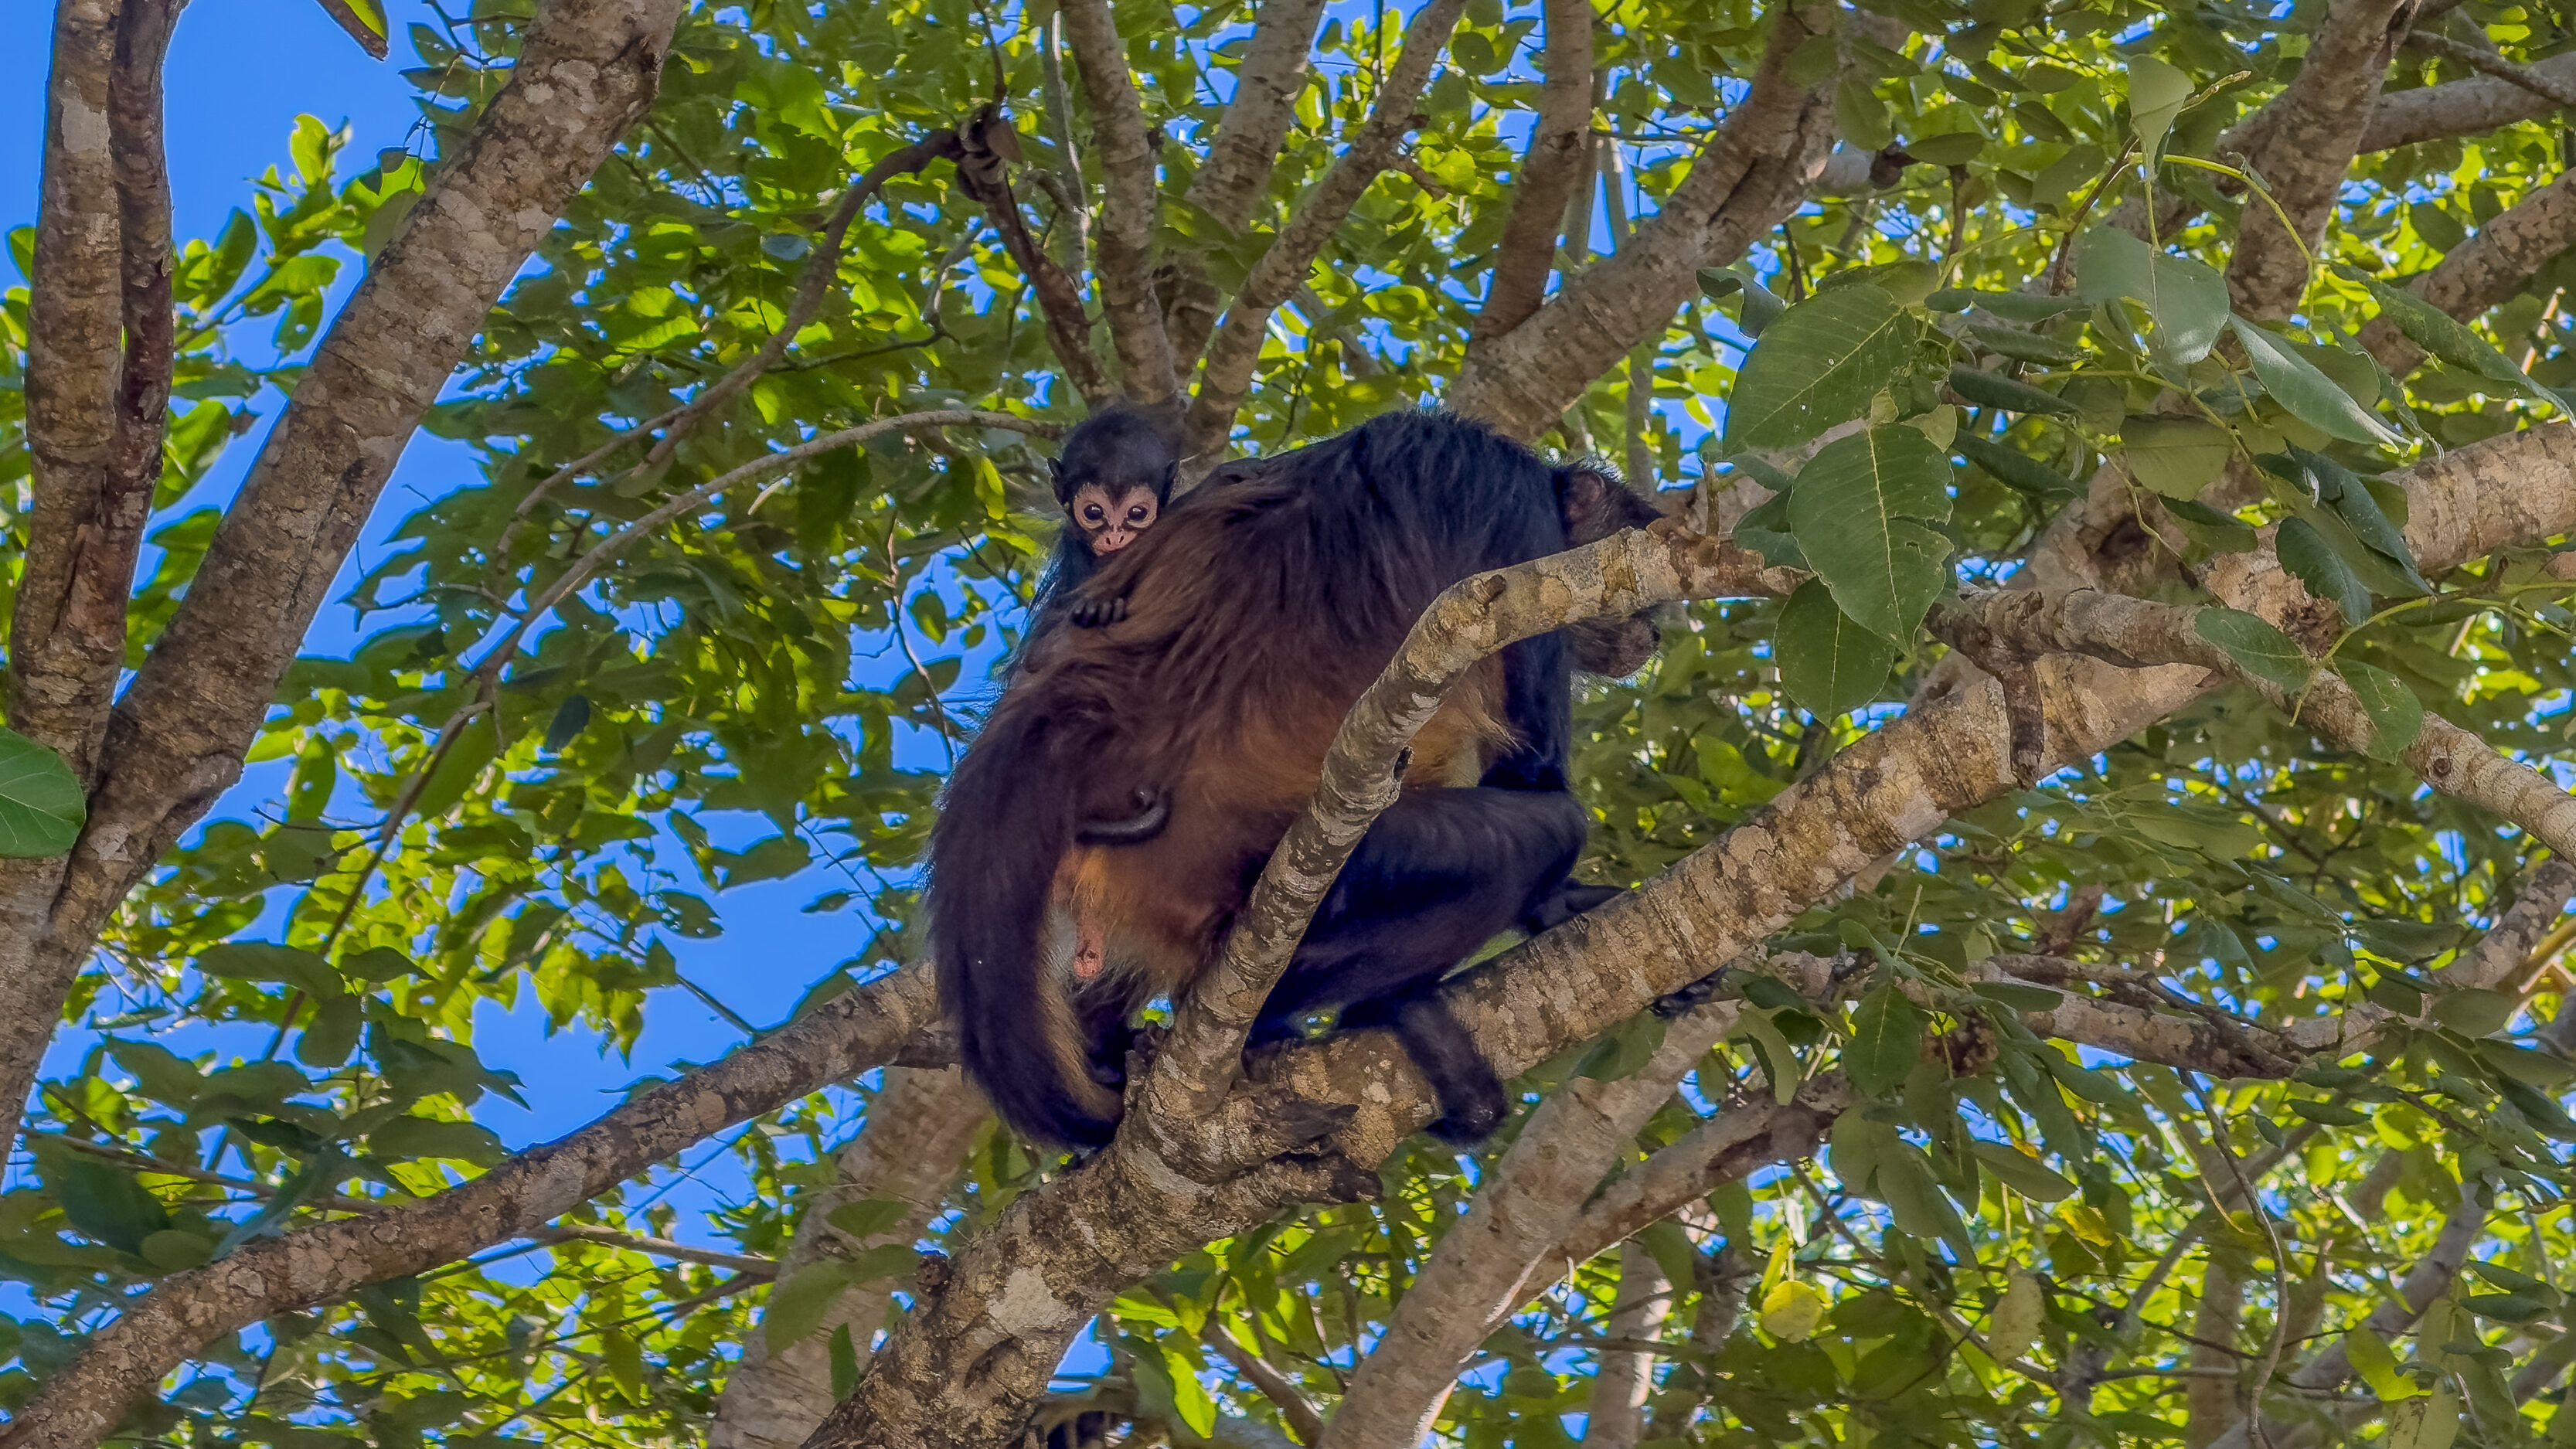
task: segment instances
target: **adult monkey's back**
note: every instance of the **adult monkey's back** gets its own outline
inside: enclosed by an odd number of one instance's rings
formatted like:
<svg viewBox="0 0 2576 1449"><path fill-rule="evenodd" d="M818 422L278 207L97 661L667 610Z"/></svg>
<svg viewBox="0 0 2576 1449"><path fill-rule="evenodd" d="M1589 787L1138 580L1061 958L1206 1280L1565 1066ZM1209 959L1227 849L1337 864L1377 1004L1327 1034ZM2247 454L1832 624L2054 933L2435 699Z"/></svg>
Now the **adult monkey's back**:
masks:
<svg viewBox="0 0 2576 1449"><path fill-rule="evenodd" d="M1131 1013L1156 995L1179 995L1208 963L1271 851L1313 793L1323 757L1343 718L1440 591L1466 576L1548 555L1654 518L1654 510L1596 467L1553 467L1484 427L1441 415L1403 412L1265 464L1249 480L1191 493L1081 591L1126 600L1125 617L1107 627L1050 631L956 768L931 843L930 936L963 1061L1009 1124L1035 1138L1080 1146L1104 1144L1115 1131ZM1403 797L1372 826L1320 909L1254 1030L1255 1044L1295 1035L1306 1012L1340 1007L1343 1026L1392 1026L1440 1098L1442 1136L1481 1141L1506 1113L1500 1082L1434 993L1439 978L1501 930L1544 927L1607 893L1567 883L1589 820L1567 788L1571 686L1565 641L1553 633L1517 643L1473 669L1415 742ZM1077 982L1049 924L1077 913L1106 933L1108 969ZM1082 823L1129 813L1141 794L1167 807L1161 832L1142 842L1086 844Z"/></svg>

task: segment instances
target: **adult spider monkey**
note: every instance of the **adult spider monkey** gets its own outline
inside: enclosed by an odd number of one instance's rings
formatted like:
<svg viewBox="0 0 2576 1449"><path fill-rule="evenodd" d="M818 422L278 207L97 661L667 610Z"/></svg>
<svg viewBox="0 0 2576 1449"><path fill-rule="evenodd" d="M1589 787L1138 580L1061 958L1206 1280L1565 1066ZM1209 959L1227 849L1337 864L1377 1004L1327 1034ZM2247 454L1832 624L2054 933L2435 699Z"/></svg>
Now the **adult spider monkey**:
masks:
<svg viewBox="0 0 2576 1449"><path fill-rule="evenodd" d="M1471 574L1548 555L1658 516L1600 467L1552 467L1479 424L1405 412L1262 464L1229 484L1190 493L1076 593L1077 602L1126 601L1125 615L1101 626L1049 631L955 770L932 838L928 928L963 1060L1007 1122L1031 1137L1078 1146L1105 1144L1116 1128L1131 1013L1157 995L1179 995L1209 962L1279 837L1311 798L1325 751L1344 716L1439 591ZM1365 836L1320 908L1254 1029L1255 1046L1300 1035L1306 1013L1339 1007L1342 1027L1391 1026L1437 1093L1444 1113L1432 1130L1456 1142L1482 1141L1508 1110L1498 1078L1436 994L1438 979L1503 929L1544 929L1612 893L1568 882L1589 818L1567 788L1571 698L1567 641L1553 633L1514 644L1472 670L1414 742L1405 792ZM1068 984L1047 938L1067 914L1101 930L1111 970ZM1139 798L1155 801L1152 835L1112 845L1083 841L1084 824L1122 814Z"/></svg>

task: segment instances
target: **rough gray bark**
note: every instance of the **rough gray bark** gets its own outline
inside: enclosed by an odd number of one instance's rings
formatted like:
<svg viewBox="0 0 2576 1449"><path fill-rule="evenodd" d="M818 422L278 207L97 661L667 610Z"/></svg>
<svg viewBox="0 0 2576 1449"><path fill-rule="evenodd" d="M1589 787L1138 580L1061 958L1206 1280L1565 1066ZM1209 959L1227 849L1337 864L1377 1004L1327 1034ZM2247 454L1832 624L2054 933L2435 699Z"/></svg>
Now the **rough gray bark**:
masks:
<svg viewBox="0 0 2576 1449"><path fill-rule="evenodd" d="M2576 244L2576 171L2534 191L2497 215L2410 284L2415 293L2456 319L2469 320L2517 294L2540 268ZM2425 355L2383 316L2364 325L2358 341L2393 374L2402 377L2421 365Z"/></svg>
<svg viewBox="0 0 2576 1449"><path fill-rule="evenodd" d="M2226 277L2239 315L2267 321L2284 319L2296 310L2310 278L2307 257L2321 242L2392 58L2415 7L2415 0L2333 0L2294 80L2267 109L2260 174L2297 233L2295 239L2269 205L2250 199L2240 214L2238 240Z"/></svg>
<svg viewBox="0 0 2576 1449"><path fill-rule="evenodd" d="M222 523L179 612L111 716L86 830L60 869L0 874L0 1101L23 1104L73 978L111 910L233 780L288 664L394 463L502 291L557 215L649 102L679 9L678 0L556 0L540 11L513 76L457 155L446 162L332 327Z"/></svg>
<svg viewBox="0 0 2576 1449"><path fill-rule="evenodd" d="M836 1158L837 1181L802 1204L796 1235L775 1272L782 1283L808 1264L882 1245L914 1243L937 1216L989 1114L986 1103L958 1069L890 1068L868 1107L861 1133ZM824 1314L812 1335L779 1349L768 1344L764 1325L747 1336L739 1364L727 1378L706 1440L711 1449L795 1449L823 1419L834 1403L829 1347L836 1329L847 1327L854 1347L865 1354L886 1316L892 1287L852 1288ZM862 1241L830 1225L829 1214L845 1204L875 1199L904 1203L905 1214L883 1232Z"/></svg>
<svg viewBox="0 0 2576 1449"><path fill-rule="evenodd" d="M1273 312L1306 284L1313 264L1379 174L1395 159L1400 144L1417 122L1415 106L1465 7L1465 0L1432 0L1411 17L1400 52L1374 99L1371 115L1327 174L1301 201L1247 277L1211 341L1184 425L1184 451L1197 461L1187 472L1200 477L1213 466L1249 389Z"/></svg>
<svg viewBox="0 0 2576 1449"><path fill-rule="evenodd" d="M1653 1388L1654 1355L1641 1351L1605 1350L1592 1388L1583 1443L1591 1449L1636 1449L1645 1427L1645 1403ZM1606 1336L1621 1341L1652 1341L1670 1310L1672 1288L1652 1255L1633 1239L1620 1248L1620 1272L1614 1307L1607 1321Z"/></svg>
<svg viewBox="0 0 2576 1449"><path fill-rule="evenodd" d="M1323 0L1265 0L1255 12L1253 33L1235 73L1236 90L1184 199L1230 231L1240 232L1253 220L1266 196L1268 183L1295 121L1295 103L1310 81L1312 48L1323 11ZM1173 256L1159 285L1178 372L1194 370L1219 315L1220 299L1199 255L1187 253Z"/></svg>
<svg viewBox="0 0 2576 1449"><path fill-rule="evenodd" d="M1637 1072L1613 1082L1574 1077L1543 1101L1474 1196L1465 1215L1449 1229L1392 1312L1371 1353L1357 1365L1320 1449L1405 1449L1429 1433L1462 1365L1497 1325L1571 1266L1552 1253L1611 1169L1634 1152L1634 1136L1740 1018L1741 1001L1704 1004L1671 1025L1661 1046Z"/></svg>
<svg viewBox="0 0 2576 1449"><path fill-rule="evenodd" d="M926 966L910 966L826 1002L804 1018L710 1067L647 1093L561 1140L516 1154L495 1171L435 1198L254 1242L219 1262L162 1279L150 1293L128 1303L0 1434L0 1449L91 1449L113 1430L128 1405L207 1343L276 1314L334 1299L364 1285L428 1270L532 1230L709 1135L893 1059L905 1042L936 1014L935 987Z"/></svg>
<svg viewBox="0 0 2576 1449"><path fill-rule="evenodd" d="M2377 152L2424 141L2481 135L2506 125L2547 118L2561 109L2556 102L2505 79L2484 76L2382 95L2359 142L2363 152ZM2553 56L2533 63L2529 69L2557 80L2576 82L2576 53Z"/></svg>
<svg viewBox="0 0 2576 1449"><path fill-rule="evenodd" d="M1159 210L1155 140L1146 120L1108 0L1072 0L1060 9L1094 121L1093 152L1102 167L1104 182L1100 212L1094 228L1096 285L1121 365L1123 392L1133 401L1152 405L1174 397L1179 389L1172 347L1155 300L1149 266Z"/></svg>
<svg viewBox="0 0 2576 1449"><path fill-rule="evenodd" d="M1471 327L1468 344L1472 353L1490 338L1509 332L1537 310L1554 267L1568 202L1579 179L1586 175L1585 156L1592 128L1593 32L1596 22L1591 0L1550 0L1543 6L1545 47L1539 62L1543 77L1531 139L1513 189L1485 303Z"/></svg>
<svg viewBox="0 0 2576 1449"><path fill-rule="evenodd" d="M1834 28L1834 10L1784 5L1746 98L1699 152L1689 173L1654 217L1639 222L1628 246L1563 282L1557 294L1517 327L1470 357L1448 395L1449 406L1526 440L1552 426L1583 390L1663 325L1696 290L1698 269L1731 261L1802 202L1834 139L1830 75L1816 87L1801 87L1788 77L1788 56L1806 39Z"/></svg>

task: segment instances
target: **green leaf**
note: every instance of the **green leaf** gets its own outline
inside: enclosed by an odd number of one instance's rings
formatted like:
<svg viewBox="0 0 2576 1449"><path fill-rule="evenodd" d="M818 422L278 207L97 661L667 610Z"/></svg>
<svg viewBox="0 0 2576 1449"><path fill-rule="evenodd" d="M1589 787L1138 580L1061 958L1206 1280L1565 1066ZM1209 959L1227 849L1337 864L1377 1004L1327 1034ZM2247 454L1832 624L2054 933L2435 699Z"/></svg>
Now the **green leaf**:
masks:
<svg viewBox="0 0 2576 1449"><path fill-rule="evenodd" d="M771 1290L763 1321L764 1338L773 1353L806 1339L820 1327L824 1317L851 1285L847 1264L835 1258L806 1265Z"/></svg>
<svg viewBox="0 0 2576 1449"><path fill-rule="evenodd" d="M387 20L379 0L317 0L321 6L373 59L384 60L389 52Z"/></svg>
<svg viewBox="0 0 2576 1449"><path fill-rule="evenodd" d="M2073 416L2079 411L2075 406L2052 393L1990 371L1961 365L1952 367L1949 379L1951 389L1971 404L2017 413Z"/></svg>
<svg viewBox="0 0 2576 1449"><path fill-rule="evenodd" d="M1745 279L1737 274L1718 268L1701 268L1696 275L1703 296L1710 301L1717 301L1741 291L1746 284Z"/></svg>
<svg viewBox="0 0 2576 1449"><path fill-rule="evenodd" d="M1735 542L1762 555L1770 566L1808 569L1806 558L1789 529L1787 491L1782 491L1745 513L1738 521L1732 533Z"/></svg>
<svg viewBox="0 0 2576 1449"><path fill-rule="evenodd" d="M2141 150L2151 158L2159 153L2168 130L2194 91L2190 76L2151 55L2140 53L2129 56L2127 66L2131 126L2139 141Z"/></svg>
<svg viewBox="0 0 2576 1449"><path fill-rule="evenodd" d="M2202 608L2195 617L2194 628L2199 637L2223 650L2242 672L2274 685L2285 693L2295 693L2306 686L2312 666L2294 642L2268 622L2250 613L2224 608Z"/></svg>
<svg viewBox="0 0 2576 1449"><path fill-rule="evenodd" d="M1881 985L1862 1001L1853 1016L1853 1036L1843 1053L1843 1067L1855 1087L1868 1096L1880 1096L1903 1082L1920 1055L1923 1018L1914 1006L1892 983Z"/></svg>
<svg viewBox="0 0 2576 1449"><path fill-rule="evenodd" d="M192 1104L204 1087L204 1078L195 1066L158 1043L146 1041L112 1040L107 1043L108 1056L136 1078L140 1091L157 1101L184 1108Z"/></svg>
<svg viewBox="0 0 2576 1449"><path fill-rule="evenodd" d="M2166 254L2125 231L2104 224L2086 233L2077 247L2078 295L2087 304L2127 297L2142 303L2156 325L2155 342L2159 359L2171 367L2187 367L2208 356L2231 312L2225 277L2203 263Z"/></svg>
<svg viewBox="0 0 2576 1449"><path fill-rule="evenodd" d="M2279 337L2258 326L2231 317L2229 325L2243 345L2253 369L2266 392L2294 416L2328 435L2349 441L2386 446L2398 446L2402 440L2321 371Z"/></svg>
<svg viewBox="0 0 2576 1449"><path fill-rule="evenodd" d="M832 1390L835 1401L845 1400L855 1391L859 1378L859 1366L850 1324L844 1323L836 1325L829 1343L829 1355Z"/></svg>
<svg viewBox="0 0 2576 1449"><path fill-rule="evenodd" d="M2017 491L2048 502L2062 502L2084 491L2076 481L2012 447L1963 432L1953 439L1953 448L1998 481Z"/></svg>
<svg viewBox="0 0 2576 1449"><path fill-rule="evenodd" d="M1743 297L1738 318L1738 326L1749 338L1759 338L1771 324L1784 314L1788 307L1787 302L1757 281L1748 277L1741 281Z"/></svg>
<svg viewBox="0 0 2576 1449"><path fill-rule="evenodd" d="M1987 351L2015 360L2046 365L2066 365L2079 360L2083 354L2079 349L2050 337L2012 327L1971 322L1967 329L1970 339Z"/></svg>
<svg viewBox="0 0 2576 1449"><path fill-rule="evenodd" d="M416 972L419 968L409 957L391 947L377 946L343 957L338 968L344 975L372 983L382 984Z"/></svg>
<svg viewBox="0 0 2576 1449"><path fill-rule="evenodd" d="M487 1167L498 1165L509 1153L495 1133L477 1123L399 1116L368 1134L368 1146L379 1156L396 1159L446 1159L464 1161Z"/></svg>
<svg viewBox="0 0 2576 1449"><path fill-rule="evenodd" d="M2445 1379L2427 1396L2410 1400L2390 1411L2388 1432L2382 1442L2384 1449L2449 1449L2459 1435L2461 1420L2459 1402Z"/></svg>
<svg viewBox="0 0 2576 1449"><path fill-rule="evenodd" d="M2396 674L2361 662L2345 660L2338 669L2372 723L2373 735L2369 750L2371 757L2394 761L2419 736L2425 717L2424 705Z"/></svg>
<svg viewBox="0 0 2576 1449"><path fill-rule="evenodd" d="M146 1235L139 1244L139 1255L163 1272L180 1272L203 1265L211 1259L214 1243L201 1234L177 1229L162 1229Z"/></svg>
<svg viewBox="0 0 2576 1449"><path fill-rule="evenodd" d="M2438 1023L2471 1037L2484 1037L2503 1030L2519 1008L2515 998L2485 988L2464 988L2446 992L2433 1003L2430 1014Z"/></svg>
<svg viewBox="0 0 2576 1449"><path fill-rule="evenodd" d="M2388 1344L2367 1326L2350 1329L2343 1340L2349 1362L2381 1402L2399 1402L2413 1397L2419 1392L2410 1380L2399 1371L2399 1365Z"/></svg>
<svg viewBox="0 0 2576 1449"><path fill-rule="evenodd" d="M1837 607L1827 585L1813 579L1798 588L1783 609L1774 645L1783 687L1798 705L1820 720L1832 720L1877 698L1897 657L1897 646L1857 624Z"/></svg>
<svg viewBox="0 0 2576 1449"><path fill-rule="evenodd" d="M362 1030L364 1001L361 997L343 994L319 998L311 1007L307 1025L299 1038L296 1050L297 1060L308 1066L326 1070L335 1069L344 1064L355 1050Z"/></svg>
<svg viewBox="0 0 2576 1449"><path fill-rule="evenodd" d="M85 1236L119 1250L140 1255L147 1237L170 1227L169 1215L161 1203L130 1170L81 1154L65 1152L48 1175L71 1226Z"/></svg>
<svg viewBox="0 0 2576 1449"><path fill-rule="evenodd" d="M1730 450L1788 447L1806 441L1831 426L1864 415L1871 397L1885 388L1912 358L1916 336L1915 322L1882 287L1857 285L1826 292L1786 310L1762 330L1760 343L1748 354L1728 403L1725 437Z"/></svg>
<svg viewBox="0 0 2576 1449"><path fill-rule="evenodd" d="M2371 615L2371 593L2362 579L2305 519L2294 517L2284 521L2276 535L2276 549L2282 566L2316 598L2339 605L2349 624L2357 627Z"/></svg>
<svg viewBox="0 0 2576 1449"><path fill-rule="evenodd" d="M1958 291L1947 294L1962 299L1955 310L1970 305L2005 320L2025 324L2037 324L2086 305L2080 296L2026 292Z"/></svg>
<svg viewBox="0 0 2576 1449"><path fill-rule="evenodd" d="M592 705L587 696L577 693L567 697L558 708L547 728L542 747L549 752L559 752L586 728L592 716Z"/></svg>
<svg viewBox="0 0 2576 1449"><path fill-rule="evenodd" d="M0 858L48 858L66 853L77 840L86 818L86 801L80 784L59 754L11 730L0 728Z"/></svg>
<svg viewBox="0 0 2576 1449"><path fill-rule="evenodd" d="M2448 366L2508 386L2561 411L2567 411L2563 401L2522 372L2504 354L2476 332L2410 290L2393 286L2352 266L2338 264L2337 273L2365 287L2380 304L2382 312L2408 340Z"/></svg>
<svg viewBox="0 0 2576 1449"><path fill-rule="evenodd" d="M1978 1162L2013 1190L2040 1202L2054 1202L2075 1194L2077 1186L2009 1144L1979 1138L1971 1140L1970 1147Z"/></svg>
<svg viewBox="0 0 2576 1449"><path fill-rule="evenodd" d="M909 1204L893 1199L867 1199L840 1205L827 1214L826 1222L834 1229L854 1239L863 1241L880 1236L905 1219L913 1210Z"/></svg>
<svg viewBox="0 0 2576 1449"><path fill-rule="evenodd" d="M1917 137L1906 142L1904 150L1918 161L1941 166L1963 165L1974 159L1987 145L1987 137L1975 131L1957 131Z"/></svg>
<svg viewBox="0 0 2576 1449"><path fill-rule="evenodd" d="M2142 486L2167 497L2190 500L2222 474L2233 445L2227 431L2202 419L2131 416L2122 423L2120 456L2133 478Z"/></svg>
<svg viewBox="0 0 2576 1449"><path fill-rule="evenodd" d="M1896 426L1875 428L1828 445L1803 469L1789 498L1789 518L1800 547L1845 614L1878 636L1900 645L1910 640L1932 601L1952 586L1949 540L1932 526L1948 519L1950 470L1943 453L1916 429Z"/></svg>
<svg viewBox="0 0 2576 1449"><path fill-rule="evenodd" d="M1180 1419L1202 1440L1214 1431L1216 1420L1216 1405L1197 1375L1199 1364L1195 1353L1181 1348L1176 1340L1163 1340L1162 1344L1171 1383L1174 1407Z"/></svg>
<svg viewBox="0 0 2576 1449"><path fill-rule="evenodd" d="M272 943L236 942L220 945L198 955L196 967L208 976L283 984L320 998L343 995L342 979L326 960L310 951Z"/></svg>
<svg viewBox="0 0 2576 1449"><path fill-rule="evenodd" d="M1865 79L1847 72L1838 85L1835 103L1835 116L1842 137L1858 150L1873 152L1886 148L1894 138L1887 105Z"/></svg>
<svg viewBox="0 0 2576 1449"><path fill-rule="evenodd" d="M1970 984L1972 994L1998 1003L2018 1012L2050 1011L2063 1004L2065 994L2053 989L2014 981L1979 981Z"/></svg>
<svg viewBox="0 0 2576 1449"><path fill-rule="evenodd" d="M2001 1363L2017 1359L2036 1343L2045 1316L2046 1302L2038 1276L2024 1269L2016 1269L1989 1319L1985 1337L1991 1356ZM1989 1145L1980 1141L1978 1147Z"/></svg>

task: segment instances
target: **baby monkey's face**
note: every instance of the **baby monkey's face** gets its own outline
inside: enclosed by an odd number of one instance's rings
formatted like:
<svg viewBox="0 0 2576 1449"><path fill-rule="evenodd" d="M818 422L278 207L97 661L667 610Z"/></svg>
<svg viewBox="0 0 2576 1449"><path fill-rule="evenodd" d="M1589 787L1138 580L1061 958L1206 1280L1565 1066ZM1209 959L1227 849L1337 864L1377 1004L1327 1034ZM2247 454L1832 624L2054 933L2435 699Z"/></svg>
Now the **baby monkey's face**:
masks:
<svg viewBox="0 0 2576 1449"><path fill-rule="evenodd" d="M1070 505L1071 516L1094 557L1104 556L1127 546L1153 525L1159 514L1160 502L1150 488L1132 488L1115 494L1099 484L1086 484L1077 489Z"/></svg>

